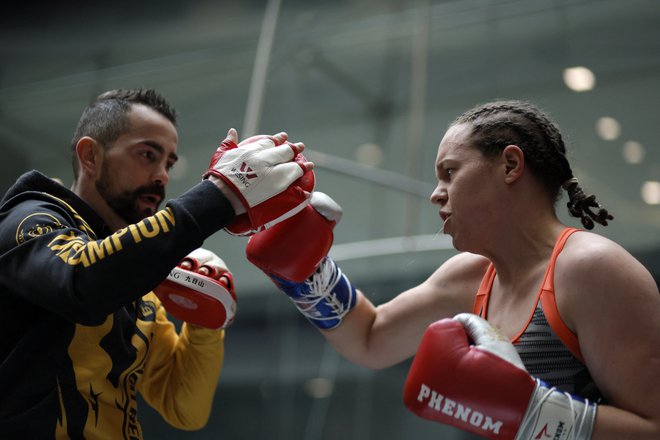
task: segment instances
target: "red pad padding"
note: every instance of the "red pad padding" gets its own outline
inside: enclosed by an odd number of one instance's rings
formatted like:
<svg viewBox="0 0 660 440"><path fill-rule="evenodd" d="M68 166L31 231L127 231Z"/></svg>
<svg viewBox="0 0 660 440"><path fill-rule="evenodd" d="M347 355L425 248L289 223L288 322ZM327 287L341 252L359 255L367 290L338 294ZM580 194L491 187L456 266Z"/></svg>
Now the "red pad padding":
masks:
<svg viewBox="0 0 660 440"><path fill-rule="evenodd" d="M225 328L233 321L236 310L237 299L233 287L233 276L228 272L221 274L230 280L229 285L222 279L218 280L177 266L171 271L166 280L155 288L154 292L159 298L168 312L177 319L202 327L213 329Z"/></svg>

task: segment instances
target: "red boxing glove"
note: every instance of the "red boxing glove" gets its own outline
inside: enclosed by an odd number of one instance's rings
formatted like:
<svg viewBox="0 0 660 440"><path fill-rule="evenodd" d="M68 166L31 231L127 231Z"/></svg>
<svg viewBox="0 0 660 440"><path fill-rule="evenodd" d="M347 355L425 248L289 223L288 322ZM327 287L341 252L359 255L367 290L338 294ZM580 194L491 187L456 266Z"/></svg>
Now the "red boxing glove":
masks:
<svg viewBox="0 0 660 440"><path fill-rule="evenodd" d="M233 277L221 259L211 252L201 248L194 251L172 270L166 279L155 288L154 292L159 298L168 312L177 319L202 327L213 329L225 328L232 323L235 315L237 298L235 293Z"/></svg>
<svg viewBox="0 0 660 440"><path fill-rule="evenodd" d="M265 231L250 237L246 250L247 259L256 266L268 274L296 282L302 282L312 275L322 260L328 253L332 245L334 237L333 230L336 224L340 220L342 213L341 209L337 203L324 193L316 192L312 195L312 203L305 207L300 213L285 221L277 224Z"/></svg>
<svg viewBox="0 0 660 440"><path fill-rule="evenodd" d="M309 203L310 194L315 187L315 176L312 170L307 171L303 164L308 160L300 153L293 155L294 147L289 141L279 145L272 136L258 135L246 139L238 144L228 137L223 141L212 157L208 170L204 173L204 178L213 175L223 180L239 198L246 209L246 213L238 215L234 221L224 229L229 233L242 236L252 235L292 216L304 209Z"/></svg>
<svg viewBox="0 0 660 440"><path fill-rule="evenodd" d="M246 250L248 260L265 272L281 291L291 299L302 314L314 325L321 329L331 329L339 326L346 315L355 306L357 299L356 289L327 254L333 242L333 228L342 216L341 206L324 193L315 192L312 196L310 205L293 217L250 237Z"/></svg>
<svg viewBox="0 0 660 440"><path fill-rule="evenodd" d="M443 319L429 326L423 337L405 383L403 398L405 405L418 416L465 430L489 439L498 440L566 439L585 440L590 439L596 412L596 405L575 396L561 392L530 376L525 369L513 345L486 321L476 315L460 314L453 319Z"/></svg>

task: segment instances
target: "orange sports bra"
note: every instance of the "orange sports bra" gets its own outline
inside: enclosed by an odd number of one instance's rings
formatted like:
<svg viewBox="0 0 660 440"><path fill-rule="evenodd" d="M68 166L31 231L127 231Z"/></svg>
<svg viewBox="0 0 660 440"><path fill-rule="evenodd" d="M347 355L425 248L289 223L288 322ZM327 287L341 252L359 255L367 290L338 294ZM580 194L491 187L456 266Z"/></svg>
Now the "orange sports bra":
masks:
<svg viewBox="0 0 660 440"><path fill-rule="evenodd" d="M562 251L567 240L571 235L580 230L575 228L565 228L560 234L556 242L540 289L535 302L536 307L531 312L524 328L512 341L515 345L527 330L533 319L540 300L543 313L549 325L561 341L576 358L583 362L583 358L576 334L569 329L562 319L558 311L555 299L554 282L555 265L557 257ZM473 313L477 314L486 319L487 315L489 298L496 273L495 266L491 262L483 278L475 299Z"/></svg>

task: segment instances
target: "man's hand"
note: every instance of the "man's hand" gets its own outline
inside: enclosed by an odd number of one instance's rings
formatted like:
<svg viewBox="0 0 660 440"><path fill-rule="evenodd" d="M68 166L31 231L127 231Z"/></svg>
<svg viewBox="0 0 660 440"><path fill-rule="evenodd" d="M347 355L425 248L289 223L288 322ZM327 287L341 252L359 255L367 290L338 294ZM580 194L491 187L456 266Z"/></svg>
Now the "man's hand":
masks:
<svg viewBox="0 0 660 440"><path fill-rule="evenodd" d="M227 195L238 216L235 221L226 228L228 232L237 235L251 235L289 217L302 210L309 202L310 194L314 187L313 163L307 161L301 153L304 149L304 144L287 142L288 135L283 132L272 136L262 135L252 137L238 144L238 136L236 130L230 129L226 137L213 155L208 169L204 174L204 178L209 178Z"/></svg>

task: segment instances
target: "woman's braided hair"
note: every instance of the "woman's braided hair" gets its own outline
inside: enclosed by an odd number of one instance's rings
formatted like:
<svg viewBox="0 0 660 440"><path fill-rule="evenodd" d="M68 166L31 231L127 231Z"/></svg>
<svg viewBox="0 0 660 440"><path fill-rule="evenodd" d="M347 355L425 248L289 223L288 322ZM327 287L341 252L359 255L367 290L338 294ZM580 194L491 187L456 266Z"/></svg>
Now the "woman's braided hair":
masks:
<svg viewBox="0 0 660 440"><path fill-rule="evenodd" d="M487 156L499 154L507 145L516 145L522 149L526 164L541 183L548 193L555 201L559 199L561 187L568 192L569 199L567 206L571 215L580 219L583 226L587 229L592 229L595 222L605 226L614 218L596 200L595 195L585 195L572 170L566 155L565 145L557 125L542 111L531 103L523 101L496 101L476 106L459 116L451 125L468 124L472 127L471 140L474 147L479 149Z"/></svg>

